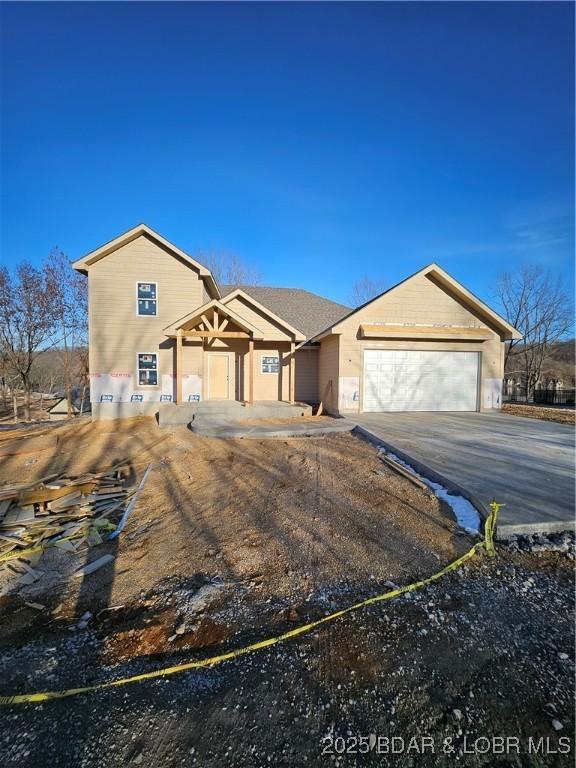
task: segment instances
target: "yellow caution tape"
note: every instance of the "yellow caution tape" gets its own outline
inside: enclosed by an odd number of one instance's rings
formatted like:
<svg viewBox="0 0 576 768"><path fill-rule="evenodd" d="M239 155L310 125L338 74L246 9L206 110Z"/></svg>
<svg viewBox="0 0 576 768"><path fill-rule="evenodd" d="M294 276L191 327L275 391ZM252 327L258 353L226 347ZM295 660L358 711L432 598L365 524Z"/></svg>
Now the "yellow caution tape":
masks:
<svg viewBox="0 0 576 768"><path fill-rule="evenodd" d="M496 517L500 505L494 501L491 506L492 510L485 523L485 539L473 546L470 550L438 572L424 579L394 590L371 597L316 620L276 636L219 655L206 658L102 683L78 688L0 697L0 705L7 705L44 702L126 685L142 681L164 677L190 670L209 667L262 650L309 632L326 623L333 621L359 609L403 595L428 585L440 579L447 574L457 569L474 556L478 550L484 548L491 556L494 551L493 536Z"/></svg>
<svg viewBox="0 0 576 768"><path fill-rule="evenodd" d="M495 550L493 540L499 511L501 507L505 506L505 504L497 503L494 498L490 505L491 509L491 513L486 520L485 525L485 537L484 544L489 557L495 557Z"/></svg>

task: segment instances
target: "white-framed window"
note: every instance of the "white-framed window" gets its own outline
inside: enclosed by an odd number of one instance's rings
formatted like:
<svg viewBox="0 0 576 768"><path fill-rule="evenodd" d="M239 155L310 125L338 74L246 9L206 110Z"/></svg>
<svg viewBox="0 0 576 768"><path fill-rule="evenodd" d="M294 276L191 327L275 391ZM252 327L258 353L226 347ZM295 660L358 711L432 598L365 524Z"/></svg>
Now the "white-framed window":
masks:
<svg viewBox="0 0 576 768"><path fill-rule="evenodd" d="M138 386L158 386L157 354L153 353L138 353L137 357L138 373Z"/></svg>
<svg viewBox="0 0 576 768"><path fill-rule="evenodd" d="M156 316L157 312L158 294L156 282L137 282L136 290L137 292L137 314L140 316Z"/></svg>
<svg viewBox="0 0 576 768"><path fill-rule="evenodd" d="M275 374L279 373L280 361L278 356L261 356L261 374Z"/></svg>

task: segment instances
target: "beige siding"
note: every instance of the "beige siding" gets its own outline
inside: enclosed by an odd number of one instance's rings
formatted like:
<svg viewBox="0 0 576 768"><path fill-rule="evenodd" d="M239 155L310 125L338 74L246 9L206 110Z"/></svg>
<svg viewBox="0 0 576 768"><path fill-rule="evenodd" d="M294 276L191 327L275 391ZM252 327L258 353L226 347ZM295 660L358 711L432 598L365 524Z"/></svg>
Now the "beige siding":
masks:
<svg viewBox="0 0 576 768"><path fill-rule="evenodd" d="M267 340L281 341L290 340L291 335L279 325L275 323L241 297L237 297L225 303L230 309L245 319L249 324L262 332Z"/></svg>
<svg viewBox="0 0 576 768"><path fill-rule="evenodd" d="M113 376L112 381L124 381L126 392L137 391L158 400L163 385L173 373L173 343L164 337L163 328L201 304L204 299L203 281L195 270L143 235L91 266L89 273L90 366L93 383L97 378ZM158 312L154 317L137 316L136 283L144 281L157 282ZM140 351L158 354L158 387L139 387L137 380L137 355ZM187 349L185 358L197 371L197 356Z"/></svg>
<svg viewBox="0 0 576 768"><path fill-rule="evenodd" d="M254 342L254 401L289 400L289 357L290 347L289 343ZM262 373L261 361L263 356L280 356L280 370L279 374L269 373ZM249 355L247 351L244 358L244 399L248 398Z"/></svg>
<svg viewBox="0 0 576 768"><path fill-rule="evenodd" d="M402 284L337 325L336 331L355 332L361 323L418 324L447 324L466 327L485 327L485 323L441 288L424 275L420 275Z"/></svg>
<svg viewBox="0 0 576 768"><path fill-rule="evenodd" d="M290 343L254 342L254 400L258 401L289 400L289 361ZM231 398L246 401L249 397L249 363L248 342L244 340L233 341L216 340L206 349L206 353L227 351L231 352L231 362L230 366L231 376ZM262 373L262 356L279 356L281 365L279 373ZM208 397L207 382L203 395L204 400Z"/></svg>
<svg viewBox="0 0 576 768"><path fill-rule="evenodd" d="M339 324L336 330L341 331L339 338L339 354L340 412L357 412L362 410L363 370L363 353L365 349L426 350L473 351L481 353L481 377L479 399L479 407L483 409L490 384L489 380L503 378L503 345L498 334L493 331L492 339L481 342L457 342L389 340L359 339L359 324L379 323L415 325L440 324L464 327L486 327L485 323L425 276L419 276L394 290ZM345 387L358 393L358 399L344 398L343 391Z"/></svg>
<svg viewBox="0 0 576 768"><path fill-rule="evenodd" d="M319 348L312 348L310 349L300 349L295 354L295 400L302 402L318 402L319 398L318 387L318 372Z"/></svg>
<svg viewBox="0 0 576 768"><path fill-rule="evenodd" d="M323 340L320 346L318 368L319 397L323 402L325 409L331 413L337 413L338 407L339 352L339 338L336 336L331 336ZM331 388L328 387L331 381Z"/></svg>

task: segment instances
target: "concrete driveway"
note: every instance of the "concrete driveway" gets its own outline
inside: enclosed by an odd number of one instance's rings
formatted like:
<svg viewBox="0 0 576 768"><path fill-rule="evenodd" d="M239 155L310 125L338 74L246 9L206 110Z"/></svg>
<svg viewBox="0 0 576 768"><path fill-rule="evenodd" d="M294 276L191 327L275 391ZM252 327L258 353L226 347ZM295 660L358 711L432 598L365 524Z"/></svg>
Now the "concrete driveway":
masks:
<svg viewBox="0 0 576 768"><path fill-rule="evenodd" d="M575 491L575 432L572 426L502 414L413 412L366 414L355 417L354 421L380 438L391 447L411 456L465 489L486 506L493 498L507 505L500 512L499 536L504 537L513 533L549 532L574 529Z"/></svg>

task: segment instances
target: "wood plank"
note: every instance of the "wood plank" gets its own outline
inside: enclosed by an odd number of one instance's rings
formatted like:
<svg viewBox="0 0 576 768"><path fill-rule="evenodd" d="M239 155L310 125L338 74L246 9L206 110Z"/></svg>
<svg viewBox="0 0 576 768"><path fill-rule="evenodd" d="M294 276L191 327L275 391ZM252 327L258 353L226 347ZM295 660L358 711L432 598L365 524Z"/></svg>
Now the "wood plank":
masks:
<svg viewBox="0 0 576 768"><path fill-rule="evenodd" d="M89 563L78 570L74 573L74 577L78 578L92 573L102 567L108 564L114 560L114 556L107 554Z"/></svg>
<svg viewBox="0 0 576 768"><path fill-rule="evenodd" d="M209 330L213 331L214 329L213 325L210 322L207 318L206 315L202 314L201 317L206 327Z"/></svg>
<svg viewBox="0 0 576 768"><path fill-rule="evenodd" d="M289 370L289 395L290 403L295 403L295 342L291 340L290 347Z"/></svg>
<svg viewBox="0 0 576 768"><path fill-rule="evenodd" d="M183 396L183 389L182 384L183 378L182 363L183 365L182 343L183 333L180 328L177 333L176 348L176 403L181 405Z"/></svg>
<svg viewBox="0 0 576 768"><path fill-rule="evenodd" d="M239 331L233 331L229 332L225 331L217 331L211 330L209 331L184 331L184 337L187 338L238 338L247 339L251 337L247 332Z"/></svg>
<svg viewBox="0 0 576 768"><path fill-rule="evenodd" d="M248 402L253 405L254 399L254 342L253 338L249 338L249 389Z"/></svg>
<svg viewBox="0 0 576 768"><path fill-rule="evenodd" d="M53 501L70 494L72 490L83 493L92 491L97 485L96 481L92 480L87 482L74 483L58 488L50 489L46 488L34 489L20 493L19 500L21 506L25 505Z"/></svg>
<svg viewBox="0 0 576 768"><path fill-rule="evenodd" d="M390 457L384 454L379 454L380 460L392 469L410 481L422 490L426 491L430 491L429 486L414 474L398 463Z"/></svg>
<svg viewBox="0 0 576 768"><path fill-rule="evenodd" d="M11 505L13 501L12 499L6 499L1 501L0 502L0 519L3 518Z"/></svg>
<svg viewBox="0 0 576 768"><path fill-rule="evenodd" d="M365 338L382 338L433 339L448 340L453 339L475 341L490 340L494 334L487 328L470 327L428 326L411 326L376 324L360 324L360 337Z"/></svg>

